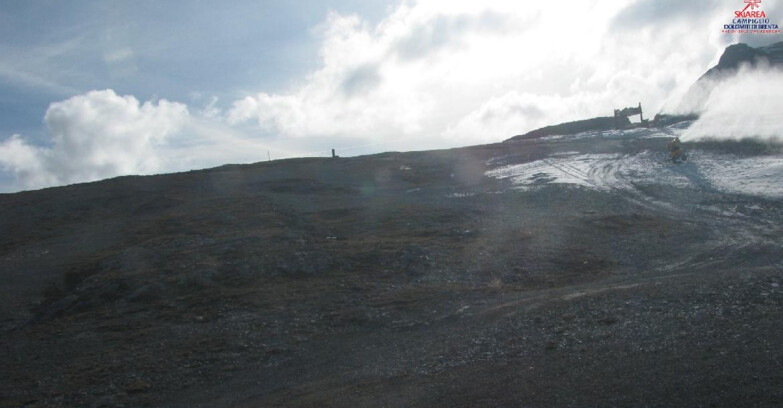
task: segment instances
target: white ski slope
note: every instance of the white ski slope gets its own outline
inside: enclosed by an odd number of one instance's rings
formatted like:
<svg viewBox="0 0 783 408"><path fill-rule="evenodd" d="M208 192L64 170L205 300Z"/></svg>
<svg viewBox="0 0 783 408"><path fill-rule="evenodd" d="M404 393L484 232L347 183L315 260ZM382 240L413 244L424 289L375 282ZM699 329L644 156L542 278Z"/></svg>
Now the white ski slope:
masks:
<svg viewBox="0 0 783 408"><path fill-rule="evenodd" d="M708 189L723 192L777 198L783 197L783 156L739 156L732 154L721 154L700 150L697 144L687 150L688 161L681 164L673 164L668 161L663 144L661 151L646 151L634 154L583 154L579 152L561 152L540 160L524 163L492 167L493 163L501 162L500 158L487 161L490 170L486 171L487 176L500 179L511 179L518 189L531 189L554 183L574 185L604 191L621 190L634 190L643 185L662 184L686 188ZM647 137L669 138L680 135L684 128L672 127L662 130L648 129L608 132L588 132L567 137L573 140L591 138L618 138ZM553 136L548 139L557 139L563 136Z"/></svg>

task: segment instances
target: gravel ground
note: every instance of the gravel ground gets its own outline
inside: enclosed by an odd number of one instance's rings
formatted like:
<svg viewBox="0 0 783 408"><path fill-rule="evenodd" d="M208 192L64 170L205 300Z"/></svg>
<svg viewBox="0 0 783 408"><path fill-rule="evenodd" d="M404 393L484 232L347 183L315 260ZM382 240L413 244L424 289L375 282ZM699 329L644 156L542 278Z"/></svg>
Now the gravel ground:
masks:
<svg viewBox="0 0 783 408"><path fill-rule="evenodd" d="M708 142L684 145L692 160L679 166L665 162L665 141L684 127L531 139L462 149L331 159L297 159L149 177L132 177L0 196L0 291L0 349L6 357L0 367L0 407L259 407L374 407L536 407L629 406L778 407L783 399L783 239L778 148L751 142Z"/></svg>

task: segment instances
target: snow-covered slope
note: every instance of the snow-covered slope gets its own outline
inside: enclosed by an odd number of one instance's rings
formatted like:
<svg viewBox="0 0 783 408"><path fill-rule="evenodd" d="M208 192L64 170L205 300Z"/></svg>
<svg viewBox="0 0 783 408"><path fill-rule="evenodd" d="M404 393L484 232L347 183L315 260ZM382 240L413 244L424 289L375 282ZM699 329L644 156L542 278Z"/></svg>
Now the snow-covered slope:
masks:
<svg viewBox="0 0 783 408"><path fill-rule="evenodd" d="M524 163L504 164L497 159L486 162L492 168L485 173L489 176L500 179L511 179L518 188L526 189L535 188L554 183L569 184L604 191L623 190L638 191L640 187L658 184L704 190L714 190L722 192L763 196L773 198L783 197L783 155L746 156L732 153L730 148L725 151L705 150L696 143L688 146L688 163L672 164L667 159L662 143L659 151L646 150L635 152L601 153L597 154L574 151L555 152L548 157ZM552 136L540 139L549 141L564 140L573 141L594 139L598 142L614 139L619 141L630 138L659 138L663 140L680 135L688 128L682 124L660 129L634 129L625 131L587 132L566 136Z"/></svg>

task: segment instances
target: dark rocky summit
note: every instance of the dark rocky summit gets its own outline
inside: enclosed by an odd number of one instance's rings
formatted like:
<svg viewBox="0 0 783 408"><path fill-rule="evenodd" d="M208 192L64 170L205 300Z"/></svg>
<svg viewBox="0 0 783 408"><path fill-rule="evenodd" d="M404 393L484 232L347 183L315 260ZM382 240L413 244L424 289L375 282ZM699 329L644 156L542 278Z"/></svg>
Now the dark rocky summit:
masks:
<svg viewBox="0 0 783 408"><path fill-rule="evenodd" d="M735 44L728 46L722 55L717 65L709 70L701 77L702 79L714 77L722 74L735 72L744 64L754 68L762 64L772 66L778 66L783 64L783 42L779 42L768 46L755 48L751 47L746 44L742 43Z"/></svg>
<svg viewBox="0 0 783 408"><path fill-rule="evenodd" d="M763 67L767 68L783 66L783 41L768 46L755 48L743 43L731 45L725 50L716 66L711 68L694 83L685 94L680 105L676 110L679 115L692 115L701 113L713 89L722 82L735 77L742 67L755 68Z"/></svg>

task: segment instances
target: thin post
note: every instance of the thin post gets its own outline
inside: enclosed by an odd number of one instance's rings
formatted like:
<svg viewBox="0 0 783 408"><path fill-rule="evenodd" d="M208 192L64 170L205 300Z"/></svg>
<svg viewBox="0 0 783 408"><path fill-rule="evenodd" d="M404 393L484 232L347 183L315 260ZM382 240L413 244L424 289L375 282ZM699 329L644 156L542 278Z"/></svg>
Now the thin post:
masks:
<svg viewBox="0 0 783 408"><path fill-rule="evenodd" d="M644 122L643 117L641 102L639 102L639 106L640 122L642 123Z"/></svg>

